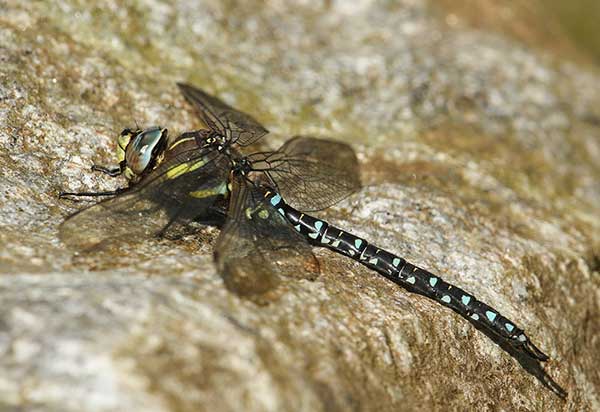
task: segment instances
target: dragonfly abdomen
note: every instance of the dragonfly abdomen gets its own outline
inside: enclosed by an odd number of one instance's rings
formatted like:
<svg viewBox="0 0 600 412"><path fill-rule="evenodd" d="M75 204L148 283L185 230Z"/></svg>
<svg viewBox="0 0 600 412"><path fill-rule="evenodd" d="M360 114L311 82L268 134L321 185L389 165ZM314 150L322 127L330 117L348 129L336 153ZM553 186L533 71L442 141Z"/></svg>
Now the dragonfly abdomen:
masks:
<svg viewBox="0 0 600 412"><path fill-rule="evenodd" d="M479 300L462 289L447 282L433 274L408 262L404 259L394 254L369 243L364 239L347 232L313 216L301 212L288 205L277 193L270 192L266 196L270 203L294 226L295 230L306 237L312 244L328 248L347 256L376 271L387 278L410 291L423 295L453 310L476 325L491 331L496 335L510 342L514 345L522 347L529 355L539 360L546 360L549 358L532 344L521 328L516 327L514 322L503 316L495 309Z"/></svg>

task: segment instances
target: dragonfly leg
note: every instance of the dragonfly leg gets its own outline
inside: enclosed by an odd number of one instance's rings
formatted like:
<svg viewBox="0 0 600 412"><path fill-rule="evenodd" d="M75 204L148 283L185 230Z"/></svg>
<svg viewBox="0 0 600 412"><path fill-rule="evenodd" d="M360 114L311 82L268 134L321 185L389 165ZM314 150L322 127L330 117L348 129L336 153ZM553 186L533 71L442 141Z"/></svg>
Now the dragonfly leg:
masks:
<svg viewBox="0 0 600 412"><path fill-rule="evenodd" d="M93 171L97 171L108 175L112 177L120 176L123 172L123 168L120 166L108 167L95 164L91 166L91 170Z"/></svg>
<svg viewBox="0 0 600 412"><path fill-rule="evenodd" d="M179 208L176 212L176 213L172 215L167 223L156 235L156 236L161 238L165 236L170 227L174 224L181 214L182 212L182 208Z"/></svg>
<svg viewBox="0 0 600 412"><path fill-rule="evenodd" d="M59 192L59 198L72 197L92 197L113 196L119 194L125 191L128 188L118 188L112 191L92 192Z"/></svg>

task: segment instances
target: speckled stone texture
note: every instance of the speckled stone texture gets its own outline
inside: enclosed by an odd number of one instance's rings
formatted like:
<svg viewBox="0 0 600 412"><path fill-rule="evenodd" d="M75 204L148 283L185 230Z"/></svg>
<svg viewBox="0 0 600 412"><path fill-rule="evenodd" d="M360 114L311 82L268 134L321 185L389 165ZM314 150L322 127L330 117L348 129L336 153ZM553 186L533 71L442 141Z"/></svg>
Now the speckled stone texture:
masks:
<svg viewBox="0 0 600 412"><path fill-rule="evenodd" d="M447 12L442 3L418 0L384 1L165 1L105 2L0 0L0 411L263 411L600 410L600 76L597 66L563 51L523 42L505 30L474 29L457 11ZM282 284L279 300L261 306L228 293L212 262L212 246L219 230L201 227L178 240L150 240L89 254L76 254L59 242L57 226L69 214L90 203L57 200L59 190L107 190L125 182L90 172L91 163L112 163L116 135L125 127L163 125L173 134L201 126L174 86L182 79L201 87L258 118L271 132L263 145L274 148L296 133L329 137L353 144L361 160L364 189L320 216L463 287L517 322L551 358L545 372L570 394L562 401L501 348L454 313L423 297L412 295L356 263L325 250L317 250L322 274L315 280L292 279ZM509 22L523 23L515 12Z"/></svg>

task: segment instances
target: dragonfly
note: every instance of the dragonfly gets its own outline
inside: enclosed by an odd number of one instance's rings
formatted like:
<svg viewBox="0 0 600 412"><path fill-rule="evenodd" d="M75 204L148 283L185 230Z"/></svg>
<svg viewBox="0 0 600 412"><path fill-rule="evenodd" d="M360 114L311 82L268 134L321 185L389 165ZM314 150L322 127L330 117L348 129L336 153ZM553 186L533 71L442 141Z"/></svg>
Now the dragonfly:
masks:
<svg viewBox="0 0 600 412"><path fill-rule="evenodd" d="M472 294L399 256L310 214L334 205L360 189L359 165L354 150L345 143L306 136L293 137L276 150L243 154L244 150L269 132L255 118L231 107L219 99L191 85L179 83L177 87L209 128L184 133L172 140L167 137L167 130L159 127L123 131L118 139L117 156L120 162L117 167L92 166L92 169L112 176L125 175L129 182L128 187L106 192L63 192L61 196L107 196L110 197L69 217L61 225L60 231L63 242L82 248L93 248L107 241L119 241L126 237L139 239L163 234L174 225L213 215L221 217L221 231L214 247L214 261L226 287L242 297L266 296L288 277L315 278L320 270L312 247L324 247L356 261L410 292L422 295L454 311L505 347L531 361L542 362L549 359L515 322Z"/></svg>

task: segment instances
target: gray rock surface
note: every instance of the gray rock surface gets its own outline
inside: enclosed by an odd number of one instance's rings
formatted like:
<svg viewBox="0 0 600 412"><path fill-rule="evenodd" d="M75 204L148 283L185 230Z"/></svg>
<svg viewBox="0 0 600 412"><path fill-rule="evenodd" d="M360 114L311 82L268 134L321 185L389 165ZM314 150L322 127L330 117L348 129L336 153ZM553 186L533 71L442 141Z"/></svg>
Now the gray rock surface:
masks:
<svg viewBox="0 0 600 412"><path fill-rule="evenodd" d="M389 410L600 410L600 75L597 70L491 32L470 29L456 14L446 18L422 0L333 2L110 1L91 6L77 0L29 2L0 0L0 411L248 411ZM174 83L183 79L204 88L260 119L273 133L264 141L273 148L293 134L313 134L351 142L359 154L365 188L321 216L440 275L468 290L519 323L551 358L544 370L570 394L563 402L498 346L457 315L424 298L410 294L355 263L319 249L322 274L317 280L290 280L283 285L280 298L264 307L229 294L214 268L210 251L219 230L207 227L176 241L154 240L99 253L76 255L62 245L56 227L67 215L90 203L57 200L59 190L107 190L121 183L88 171L92 163L111 163L116 134L126 126L161 124L175 133L200 126L178 93Z"/></svg>

